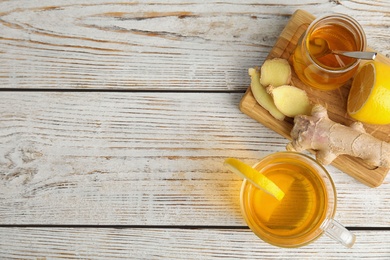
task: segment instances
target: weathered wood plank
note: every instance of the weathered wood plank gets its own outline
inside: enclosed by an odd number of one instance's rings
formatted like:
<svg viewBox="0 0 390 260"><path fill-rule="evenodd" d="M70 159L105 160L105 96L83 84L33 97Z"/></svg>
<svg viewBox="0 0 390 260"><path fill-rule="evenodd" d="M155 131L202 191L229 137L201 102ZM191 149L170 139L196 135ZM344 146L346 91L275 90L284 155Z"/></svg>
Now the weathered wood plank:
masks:
<svg viewBox="0 0 390 260"><path fill-rule="evenodd" d="M114 0L100 1L49 1L12 0L0 2L0 64L4 65L0 72L0 87L4 88L105 89L238 90L245 90L249 84L248 68L262 63L293 12L297 9L303 9L317 16L325 11L348 13L357 19L364 27L368 36L370 46L386 55L390 55L389 28L390 7L384 1L345 1L303 0L294 1L293 5L284 1L268 1L254 2L249 0L193 2L172 0L132 2L126 3Z"/></svg>
<svg viewBox="0 0 390 260"><path fill-rule="evenodd" d="M259 239L247 229L154 229L68 228L0 228L0 259L55 259L59 258L74 259L192 259L309 259L390 259L390 253L390 231L355 231L358 240L352 249L346 249L329 238L324 236L310 245L296 249L286 249L270 246Z"/></svg>
<svg viewBox="0 0 390 260"><path fill-rule="evenodd" d="M0 119L0 224L43 224L170 225L243 225L239 207L240 179L225 169L222 163L225 157L238 157L251 164L267 153L284 150L287 140L241 113L237 107L242 94L206 93L178 93L40 92L1 92ZM390 226L390 212L388 202L390 192L388 180L376 190L369 188L336 169L329 167L338 189L339 199L337 218L347 226Z"/></svg>

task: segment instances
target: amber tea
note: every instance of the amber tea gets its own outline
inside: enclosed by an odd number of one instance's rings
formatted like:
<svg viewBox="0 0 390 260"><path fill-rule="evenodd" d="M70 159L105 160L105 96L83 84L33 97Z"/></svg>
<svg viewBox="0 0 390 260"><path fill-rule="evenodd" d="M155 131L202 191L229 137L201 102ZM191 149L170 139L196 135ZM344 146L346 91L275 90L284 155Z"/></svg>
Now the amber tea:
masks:
<svg viewBox="0 0 390 260"><path fill-rule="evenodd" d="M248 182L244 181L241 191L241 206L243 215L247 223L254 233L265 241L271 244L282 247L298 247L309 243L319 237L325 231L327 221L333 217L336 204L335 199L336 195L334 191L334 186L323 167L318 164L312 159L302 154L286 152L282 152L268 156L254 167L271 180L284 191L285 195L283 199L279 201L274 197L255 187Z"/></svg>
<svg viewBox="0 0 390 260"><path fill-rule="evenodd" d="M337 88L346 83L356 72L360 61L354 58L346 57L332 53L332 51L364 51L366 44L365 34L359 24L351 18L345 15L339 14L326 16L317 20L312 23L298 44L292 57L294 69L298 77L307 85L324 90L329 90Z"/></svg>

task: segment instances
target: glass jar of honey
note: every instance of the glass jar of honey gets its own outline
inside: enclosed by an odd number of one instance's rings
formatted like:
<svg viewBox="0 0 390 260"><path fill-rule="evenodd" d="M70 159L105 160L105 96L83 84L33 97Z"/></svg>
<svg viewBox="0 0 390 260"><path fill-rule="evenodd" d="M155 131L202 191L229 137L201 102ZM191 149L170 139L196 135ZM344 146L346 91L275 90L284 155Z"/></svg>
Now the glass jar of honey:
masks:
<svg viewBox="0 0 390 260"><path fill-rule="evenodd" d="M293 54L292 60L294 69L299 79L308 86L323 90L332 90L340 87L349 81L355 74L360 62L360 59L342 56L334 53L333 51L365 51L366 47L366 37L363 29L358 22L349 16L342 14L330 14L318 18L311 23L300 39Z"/></svg>

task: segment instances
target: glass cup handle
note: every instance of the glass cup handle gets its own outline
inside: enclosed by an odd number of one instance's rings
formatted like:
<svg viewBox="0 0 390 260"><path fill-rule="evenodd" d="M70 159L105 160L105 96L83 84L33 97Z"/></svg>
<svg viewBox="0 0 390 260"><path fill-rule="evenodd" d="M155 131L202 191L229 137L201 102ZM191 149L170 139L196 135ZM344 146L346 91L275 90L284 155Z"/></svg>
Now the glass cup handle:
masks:
<svg viewBox="0 0 390 260"><path fill-rule="evenodd" d="M351 248L354 244L356 240L356 239L355 235L348 230L342 225L334 219L330 219L324 229L326 235L339 242L345 246L349 248Z"/></svg>

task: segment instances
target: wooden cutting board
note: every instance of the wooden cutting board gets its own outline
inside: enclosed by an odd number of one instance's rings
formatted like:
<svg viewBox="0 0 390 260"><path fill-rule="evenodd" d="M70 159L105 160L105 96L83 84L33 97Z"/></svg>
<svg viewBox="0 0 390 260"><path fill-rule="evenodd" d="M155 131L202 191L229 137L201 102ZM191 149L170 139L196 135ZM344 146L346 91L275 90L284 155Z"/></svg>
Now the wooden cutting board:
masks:
<svg viewBox="0 0 390 260"><path fill-rule="evenodd" d="M293 85L303 89L307 92L309 97L312 102L321 104L328 109L329 117L334 121L345 125L349 125L354 121L347 115L346 108L347 99L351 82L336 90L330 91L320 91L307 86L301 82L293 72L292 79ZM290 59L299 38L304 32L308 26L316 17L307 12L302 10L297 10L290 19L267 58L270 59L277 57L283 58L289 60L291 66L292 64ZM376 187L382 184L384 179L390 169L369 166L360 159L342 155L331 163L336 167L365 184L371 187ZM240 110L244 113L283 136L291 140L290 133L293 126L293 121L290 117L282 121L276 120L264 109L257 103L253 96L249 86L240 103ZM379 139L390 142L390 125L381 126L364 124L367 132ZM383 55L379 54L375 60L390 64L390 60Z"/></svg>

